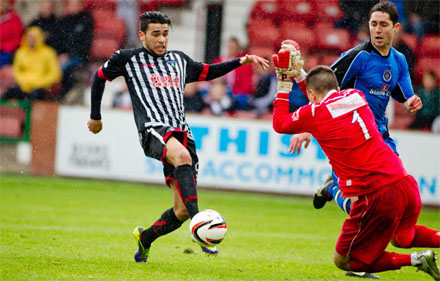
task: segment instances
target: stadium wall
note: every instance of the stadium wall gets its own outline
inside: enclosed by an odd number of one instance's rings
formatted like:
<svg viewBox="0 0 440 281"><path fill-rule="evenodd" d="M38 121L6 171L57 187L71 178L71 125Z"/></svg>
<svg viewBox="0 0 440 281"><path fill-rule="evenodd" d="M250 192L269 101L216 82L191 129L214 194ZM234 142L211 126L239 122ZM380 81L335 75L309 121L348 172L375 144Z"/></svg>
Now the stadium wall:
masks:
<svg viewBox="0 0 440 281"><path fill-rule="evenodd" d="M286 194L312 195L322 183L324 178L331 170L327 159L315 140L299 155L287 154L290 136L277 134L273 131L271 121L266 121L188 115L187 119L191 127L197 146L200 163L199 178L199 186L204 187ZM160 162L145 157L139 143L132 113L128 111L112 110L103 110L102 115L104 124L102 132L96 135L89 132L86 125L90 111L84 107L61 106L58 110L58 121L49 123L56 124L56 143L53 169L56 175L63 176L122 180L163 184L162 166ZM401 157L409 173L415 177L419 184L423 204L440 206L440 135L420 132L402 131L391 131L392 135L397 141ZM42 164L33 157L32 162ZM42 172L34 169L35 175Z"/></svg>

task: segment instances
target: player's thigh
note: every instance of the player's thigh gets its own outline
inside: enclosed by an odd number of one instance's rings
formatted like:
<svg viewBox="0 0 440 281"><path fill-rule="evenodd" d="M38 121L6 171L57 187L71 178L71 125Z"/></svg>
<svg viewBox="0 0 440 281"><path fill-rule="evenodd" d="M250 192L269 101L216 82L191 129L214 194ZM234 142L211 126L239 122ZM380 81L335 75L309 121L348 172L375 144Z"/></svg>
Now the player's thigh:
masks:
<svg viewBox="0 0 440 281"><path fill-rule="evenodd" d="M415 232L415 226L417 222L421 209L421 200L417 182L415 180L412 176L407 176L399 183L399 187L406 200L401 202L405 208L398 227L396 231L395 239L398 245L402 247L408 247L411 243L414 238Z"/></svg>
<svg viewBox="0 0 440 281"><path fill-rule="evenodd" d="M350 217L345 220L336 247L336 252L342 256L346 256L350 255L352 259L360 261L366 264L370 264L378 258L385 250L394 235L398 225L399 220L396 220L396 215L401 216L396 212L395 192L394 188L387 188L386 192L376 195L371 195L361 196L359 200L353 202Z"/></svg>
<svg viewBox="0 0 440 281"><path fill-rule="evenodd" d="M186 147L176 138L172 136L167 140L166 145L166 151L165 158L166 162L174 166L175 167L186 164L191 165L192 163L192 159L190 154Z"/></svg>

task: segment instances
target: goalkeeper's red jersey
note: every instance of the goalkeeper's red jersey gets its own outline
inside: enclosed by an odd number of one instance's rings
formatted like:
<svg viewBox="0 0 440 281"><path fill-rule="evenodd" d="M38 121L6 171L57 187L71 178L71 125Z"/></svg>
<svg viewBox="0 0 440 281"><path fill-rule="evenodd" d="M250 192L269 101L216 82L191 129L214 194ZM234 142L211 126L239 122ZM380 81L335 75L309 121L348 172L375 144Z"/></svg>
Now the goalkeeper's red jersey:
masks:
<svg viewBox="0 0 440 281"><path fill-rule="evenodd" d="M301 107L293 113L289 113L288 93L278 93L274 102L273 125L275 131L279 133L292 134L306 132L310 132L318 142L329 159L330 163L339 179L339 185L345 196L358 196L368 194L376 191L404 177L406 172L399 157L384 141L377 128L374 117L363 94L355 89L349 89L339 92L331 90L320 103L310 104Z"/></svg>

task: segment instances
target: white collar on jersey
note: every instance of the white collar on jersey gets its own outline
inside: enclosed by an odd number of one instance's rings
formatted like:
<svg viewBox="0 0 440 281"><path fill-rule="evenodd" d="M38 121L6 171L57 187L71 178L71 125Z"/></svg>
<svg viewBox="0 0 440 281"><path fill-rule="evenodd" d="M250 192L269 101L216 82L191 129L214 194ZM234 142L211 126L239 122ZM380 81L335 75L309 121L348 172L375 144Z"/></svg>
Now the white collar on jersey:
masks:
<svg viewBox="0 0 440 281"><path fill-rule="evenodd" d="M327 93L323 99L322 101L321 99L321 103L326 100L329 96L336 92L337 92L337 91L333 89L334 90L331 90Z"/></svg>

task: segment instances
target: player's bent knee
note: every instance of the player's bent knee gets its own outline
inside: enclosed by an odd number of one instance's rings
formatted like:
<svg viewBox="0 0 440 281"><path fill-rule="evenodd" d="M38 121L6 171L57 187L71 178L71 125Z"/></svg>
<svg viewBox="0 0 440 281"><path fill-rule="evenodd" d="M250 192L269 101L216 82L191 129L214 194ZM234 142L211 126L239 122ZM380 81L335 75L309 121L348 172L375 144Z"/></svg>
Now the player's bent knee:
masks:
<svg viewBox="0 0 440 281"><path fill-rule="evenodd" d="M335 265L339 268L343 270L350 271L350 264L349 266L350 259L349 257L345 257L341 255L336 252L334 254L334 260L333 260Z"/></svg>
<svg viewBox="0 0 440 281"><path fill-rule="evenodd" d="M186 208L176 208L174 211L177 218L182 222L186 221L189 217L189 214Z"/></svg>
<svg viewBox="0 0 440 281"><path fill-rule="evenodd" d="M406 238L402 238L402 237L395 236L391 241L391 244L396 247L399 248L411 248L411 246L413 238L411 239L410 237Z"/></svg>
<svg viewBox="0 0 440 281"><path fill-rule="evenodd" d="M402 248L398 242L396 240L394 236L390 243L394 246L398 248Z"/></svg>
<svg viewBox="0 0 440 281"><path fill-rule="evenodd" d="M182 148L177 151L175 157L177 166L183 165L188 164L186 165L190 165L192 164L192 160L191 156L189 152L186 148Z"/></svg>

